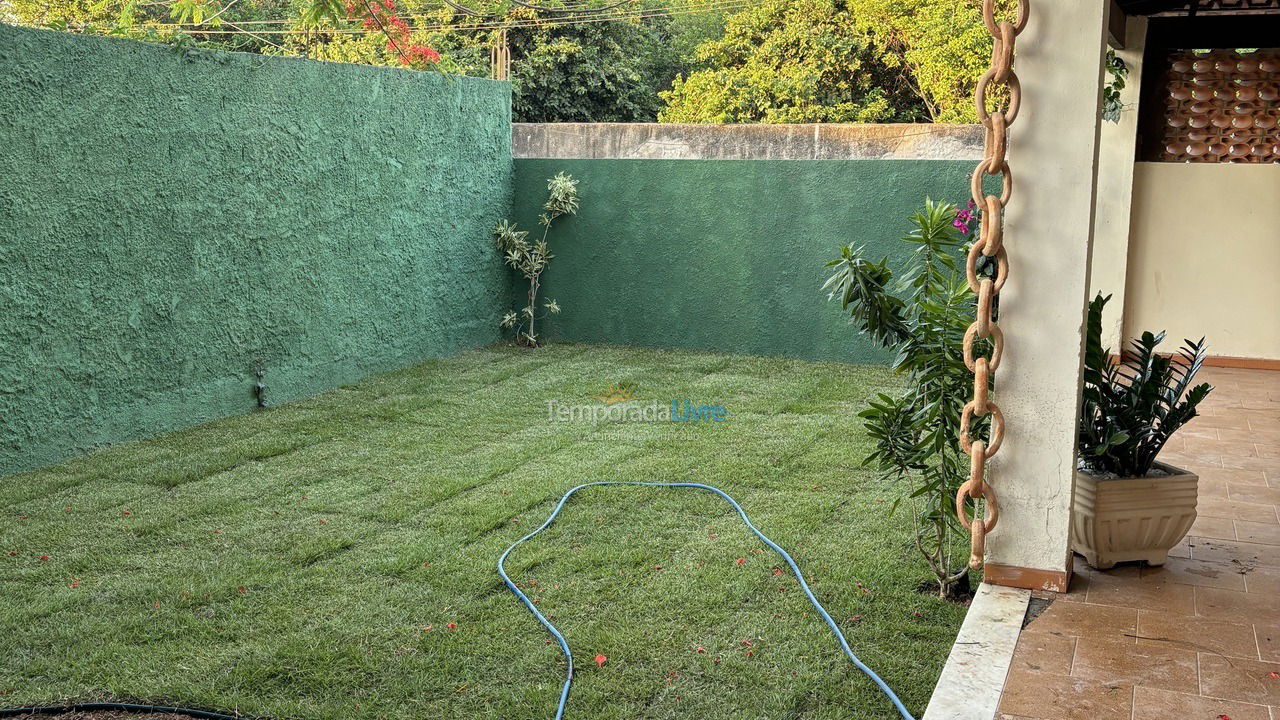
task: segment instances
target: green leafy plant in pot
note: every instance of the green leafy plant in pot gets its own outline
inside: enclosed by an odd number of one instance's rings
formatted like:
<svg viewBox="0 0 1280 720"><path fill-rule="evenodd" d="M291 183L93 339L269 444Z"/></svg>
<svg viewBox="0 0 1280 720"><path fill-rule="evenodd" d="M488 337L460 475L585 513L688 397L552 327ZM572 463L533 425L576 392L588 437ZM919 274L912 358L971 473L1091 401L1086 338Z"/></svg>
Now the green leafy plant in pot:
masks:
<svg viewBox="0 0 1280 720"><path fill-rule="evenodd" d="M1176 356L1167 357L1156 352L1166 334L1146 332L1130 343L1129 351L1114 363L1110 350L1102 346L1102 312L1110 297L1099 295L1089 304L1081 415L1078 436L1079 461L1072 524L1072 546L1094 567L1109 568L1118 562L1142 560L1156 566L1165 563L1168 551L1184 537L1196 518L1197 475L1160 462L1156 459L1174 433L1197 415L1196 408L1212 390L1211 384L1192 384L1205 358L1205 342L1187 340Z"/></svg>

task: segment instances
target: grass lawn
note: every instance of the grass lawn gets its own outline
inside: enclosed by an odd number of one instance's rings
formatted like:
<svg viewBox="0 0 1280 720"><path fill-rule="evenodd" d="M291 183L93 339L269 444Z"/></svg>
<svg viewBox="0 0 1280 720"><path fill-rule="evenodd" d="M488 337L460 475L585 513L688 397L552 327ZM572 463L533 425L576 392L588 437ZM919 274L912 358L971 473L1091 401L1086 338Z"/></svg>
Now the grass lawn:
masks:
<svg viewBox="0 0 1280 720"><path fill-rule="evenodd" d="M532 351L496 346L418 365L300 402L110 449L51 468L9 477L0 488L0 646L0 707L105 698L175 703L278 719L412 718L550 720L563 676L559 650L500 581L493 565L502 549L540 523L569 486L593 480L695 481L719 486L737 498L764 532L791 551L862 659L878 670L917 714L923 710L965 610L914 590L927 573L911 548L907 516L886 517L896 493L857 465L870 448L855 414L870 394L894 383L887 369L700 353L563 345ZM701 490L590 489L575 496L555 526L518 550L507 567L565 633L580 663L567 719L896 718L889 704L840 652L833 638L771 552L746 531L726 504ZM725 422L677 423L550 422L547 401L588 404L612 384L630 384L641 402L725 404Z"/></svg>

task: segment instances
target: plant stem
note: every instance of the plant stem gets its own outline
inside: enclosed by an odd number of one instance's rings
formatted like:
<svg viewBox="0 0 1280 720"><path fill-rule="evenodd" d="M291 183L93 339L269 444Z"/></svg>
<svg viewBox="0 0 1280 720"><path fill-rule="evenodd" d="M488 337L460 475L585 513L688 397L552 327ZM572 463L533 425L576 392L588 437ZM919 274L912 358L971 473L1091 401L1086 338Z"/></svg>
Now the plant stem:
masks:
<svg viewBox="0 0 1280 720"><path fill-rule="evenodd" d="M530 347L536 347L540 344L537 339L535 327L537 308L537 297L540 287L540 279L541 271L531 275L528 299L529 316L527 333ZM541 248L546 249L546 241L553 218L548 218L544 225L544 230L540 244ZM544 258L544 266L547 261Z"/></svg>
<svg viewBox="0 0 1280 720"><path fill-rule="evenodd" d="M528 307L530 308L528 324L528 332L529 342L531 347L537 347L538 343L535 331L536 311L536 301L540 283L540 273L531 276L528 300Z"/></svg>

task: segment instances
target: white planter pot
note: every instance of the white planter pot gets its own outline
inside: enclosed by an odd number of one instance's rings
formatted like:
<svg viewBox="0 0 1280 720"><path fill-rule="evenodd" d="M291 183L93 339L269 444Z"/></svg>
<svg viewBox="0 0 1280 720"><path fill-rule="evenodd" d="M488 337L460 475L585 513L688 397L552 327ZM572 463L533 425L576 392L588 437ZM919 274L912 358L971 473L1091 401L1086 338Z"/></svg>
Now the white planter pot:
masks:
<svg viewBox="0 0 1280 720"><path fill-rule="evenodd" d="M1105 479L1077 471L1071 534L1073 549L1083 555L1091 566L1101 569L1112 568L1117 562L1145 560L1149 565L1163 565L1167 560L1168 552L1186 536L1196 517L1198 475L1157 462L1154 466L1170 474L1156 477Z"/></svg>

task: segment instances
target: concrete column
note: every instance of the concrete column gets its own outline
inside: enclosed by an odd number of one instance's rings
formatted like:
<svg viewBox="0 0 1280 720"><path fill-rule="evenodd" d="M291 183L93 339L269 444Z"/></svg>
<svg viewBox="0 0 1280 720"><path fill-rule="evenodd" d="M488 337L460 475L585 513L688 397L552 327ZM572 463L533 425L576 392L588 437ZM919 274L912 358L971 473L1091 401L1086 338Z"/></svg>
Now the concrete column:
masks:
<svg viewBox="0 0 1280 720"><path fill-rule="evenodd" d="M988 536L986 580L998 584L1063 590L1070 576L1069 526L1074 482L1076 424L1079 409L1085 305L1093 236L1100 125L1100 81L1110 0L1033 0L1031 21L1017 41L1015 65L1023 90L1021 113L1010 130L1008 160L1015 175L1014 195L1006 213L1005 243L1010 255L1011 276L1001 295L999 321L1007 341L1002 364L996 375L995 399L1003 411L1008 428L1003 447L992 463L991 474L1001 508L999 526Z"/></svg>
<svg viewBox="0 0 1280 720"><path fill-rule="evenodd" d="M1089 298L1099 292L1113 296L1104 315L1103 344L1118 353L1125 341L1124 316L1131 213L1142 63L1147 29L1147 17L1133 16L1127 20L1123 49L1116 49L1116 56L1125 62L1130 71L1121 99L1125 106L1118 123L1103 122L1101 130L1095 235Z"/></svg>

